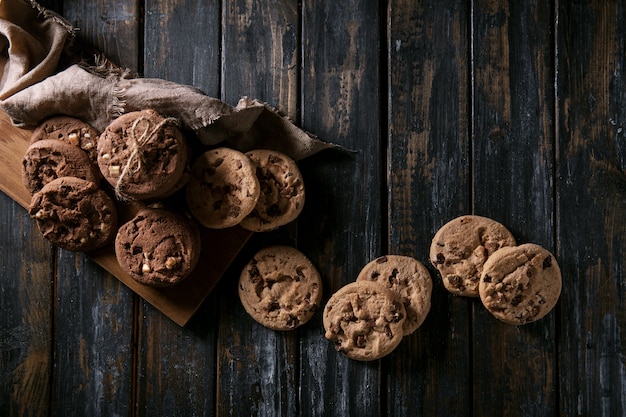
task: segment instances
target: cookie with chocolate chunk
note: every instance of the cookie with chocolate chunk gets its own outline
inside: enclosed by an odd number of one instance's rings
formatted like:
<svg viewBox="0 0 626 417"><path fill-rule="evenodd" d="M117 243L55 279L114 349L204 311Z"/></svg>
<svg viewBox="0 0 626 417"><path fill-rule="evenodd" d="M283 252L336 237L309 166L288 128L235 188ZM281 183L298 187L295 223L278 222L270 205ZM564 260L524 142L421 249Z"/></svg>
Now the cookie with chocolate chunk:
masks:
<svg viewBox="0 0 626 417"><path fill-rule="evenodd" d="M199 156L192 166L189 180L186 190L186 198L190 212L205 227L218 229L231 227L239 224L254 208L259 198L260 190L260 185L255 173L255 166L245 154L231 148L221 147L206 152Z"/></svg>
<svg viewBox="0 0 626 417"><path fill-rule="evenodd" d="M145 208L136 213L135 217L120 227L115 240L115 249L116 257L122 269L132 278L139 283L154 287L171 287L177 284L187 277L194 269L199 259L201 247L201 240L199 231L193 222L179 214L163 208Z"/></svg>
<svg viewBox="0 0 626 417"><path fill-rule="evenodd" d="M64 141L80 148L88 155L94 164L97 164L97 145L99 133L95 128L79 119L69 116L56 116L44 120L33 132L31 136L31 143L45 139L55 139Z"/></svg>
<svg viewBox="0 0 626 417"><path fill-rule="evenodd" d="M357 277L357 281L370 281L379 283L395 292L404 305L407 316L403 326L404 336L411 334L420 327L430 310L431 305L432 283L431 276L428 270L422 263L411 257L396 255L386 255L373 260L364 266Z"/></svg>
<svg viewBox="0 0 626 417"><path fill-rule="evenodd" d="M129 200L151 200L159 198L171 192L182 176L187 163L187 146L185 138L174 119L164 117L155 111L149 109L124 114L111 122L100 136L98 143L98 166L105 179L113 186L118 197Z"/></svg>
<svg viewBox="0 0 626 417"><path fill-rule="evenodd" d="M293 329L306 323L313 315L320 303L322 295L322 283L318 271L308 258L301 252L294 248L286 246L272 246L258 251L244 268L240 276L238 290L240 299L245 310L257 322L273 330L285 331Z"/></svg>
<svg viewBox="0 0 626 417"><path fill-rule="evenodd" d="M99 184L100 177L97 169L85 152L76 146L65 142L53 139L43 139L30 144L25 153L22 160L22 182L31 195L40 190L49 182L60 177L75 177Z"/></svg>
<svg viewBox="0 0 626 417"><path fill-rule="evenodd" d="M503 247L514 246L516 242L510 231L497 221L484 217L472 215L465 215L452 220L439 229L433 238L430 249L430 262L438 269L445 287L451 293L463 296L478 297L478 288L480 277L484 263L494 252Z"/></svg>
<svg viewBox="0 0 626 417"><path fill-rule="evenodd" d="M496 252L485 262L480 279L479 292L482 303L496 318L508 324L519 325L529 323L540 319L550 312L556 304L560 295L562 283L560 268L555 258L549 251L538 245L529 243L518 246L502 248Z"/></svg>
<svg viewBox="0 0 626 417"><path fill-rule="evenodd" d="M365 280L350 283L341 288L331 296L323 311L323 323L325 330L325 337L334 343L336 350L344 354L351 359L366 361L379 359L393 351L403 339L404 334L403 327L407 315L404 306L393 291L375 282Z"/></svg>
<svg viewBox="0 0 626 417"><path fill-rule="evenodd" d="M33 195L28 210L30 216L35 219L38 227L44 237L58 246L71 251L89 251L104 246L112 240L117 229L117 209L112 199L93 182L73 177L60 177L48 183L39 191Z"/></svg>
<svg viewBox="0 0 626 417"><path fill-rule="evenodd" d="M296 219L302 210L305 199L305 191L302 176L294 160L282 153L271 150L262 149L250 151L246 153L256 167L256 174L260 183L261 191L257 204L250 214L242 220L241 226L246 229L257 232L271 231Z"/></svg>

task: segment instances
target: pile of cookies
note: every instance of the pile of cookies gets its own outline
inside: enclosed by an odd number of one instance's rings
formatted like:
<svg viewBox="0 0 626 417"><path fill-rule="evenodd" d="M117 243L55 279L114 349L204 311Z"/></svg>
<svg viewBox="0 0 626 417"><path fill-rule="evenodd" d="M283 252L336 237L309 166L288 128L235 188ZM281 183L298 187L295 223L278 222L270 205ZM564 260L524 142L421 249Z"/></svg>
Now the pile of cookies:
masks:
<svg viewBox="0 0 626 417"><path fill-rule="evenodd" d="M149 109L124 114L113 121L101 134L81 120L67 116L51 117L33 131L30 144L22 160L22 180L32 197L29 212L45 237L60 247L70 250L88 252L114 242L116 257L123 270L137 282L154 287L171 287L186 278L196 265L201 251L199 225L210 228L226 228L238 225L254 232L270 231L290 222L298 216L304 206L304 183L295 162L283 153L262 149L243 153L225 146L203 151L198 155L192 155L191 147L177 121ZM131 202L140 207L133 218L118 226L120 203L127 206ZM184 200L185 204L168 205L163 203L168 199Z"/></svg>
<svg viewBox="0 0 626 417"><path fill-rule="evenodd" d="M323 311L323 323L325 331L325 337L333 342L336 350L355 360L368 361L381 358L395 349L406 336L410 335L421 326L431 308L432 281L430 274L426 267L414 258L397 255L388 255L377 258L365 265L358 275L356 280L342 287L330 297Z"/></svg>
<svg viewBox="0 0 626 417"><path fill-rule="evenodd" d="M451 293L462 296L479 297L486 309L498 319L508 324L521 325L538 320L550 312L556 304L560 295L562 283L561 273L557 262L550 252L538 245L530 243L519 245L509 230L501 224L492 219L473 215L457 217L445 224L434 236L430 249L430 262L438 269L445 287Z"/></svg>

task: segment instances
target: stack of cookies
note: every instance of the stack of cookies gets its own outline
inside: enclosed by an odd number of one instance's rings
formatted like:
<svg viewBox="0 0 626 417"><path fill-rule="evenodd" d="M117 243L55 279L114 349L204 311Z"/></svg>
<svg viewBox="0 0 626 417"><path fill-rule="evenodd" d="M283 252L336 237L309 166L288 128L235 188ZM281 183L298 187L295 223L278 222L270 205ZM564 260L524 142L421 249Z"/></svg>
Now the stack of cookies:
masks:
<svg viewBox="0 0 626 417"><path fill-rule="evenodd" d="M438 230L433 239L430 249L430 261L438 269L445 287L448 291L456 295L480 298L485 308L498 319L508 324L519 325L536 321L548 314L556 304L560 295L562 282L560 269L554 257L550 252L538 245L530 243L517 245L514 237L503 225L491 219L473 215L468 215L453 219Z"/></svg>
<svg viewBox="0 0 626 417"><path fill-rule="evenodd" d="M420 327L430 310L431 303L432 283L430 273L424 265L415 259L407 256L387 255L378 258L368 263L360 272L355 282L345 285L331 296L323 311L323 323L325 330L325 337L333 342L336 350L355 360L368 361L381 358L393 351L405 337L411 334Z"/></svg>
<svg viewBox="0 0 626 417"><path fill-rule="evenodd" d="M254 232L271 231L292 221L300 214L304 204L304 183L295 162L283 153L267 150L253 150L246 154L224 147L205 151L196 157L177 121L149 109L125 114L116 119L101 133L82 121L68 116L53 117L43 122L33 133L30 145L23 158L22 179L32 196L29 211L45 237L62 248L75 251L90 251L114 242L116 257L123 270L139 283L156 287L170 287L185 279L196 266L201 250L199 226L220 229L238 225ZM118 227L119 204L127 205L131 202L140 207L132 219ZM167 202L184 200L186 205ZM182 198L175 198L179 192L185 192Z"/></svg>

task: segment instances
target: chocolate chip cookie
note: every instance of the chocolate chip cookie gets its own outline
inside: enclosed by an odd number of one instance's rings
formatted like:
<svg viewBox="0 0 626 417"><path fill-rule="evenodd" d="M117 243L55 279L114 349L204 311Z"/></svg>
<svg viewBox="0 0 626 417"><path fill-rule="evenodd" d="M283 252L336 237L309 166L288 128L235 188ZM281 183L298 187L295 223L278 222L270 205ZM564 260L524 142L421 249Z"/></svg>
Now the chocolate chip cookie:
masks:
<svg viewBox="0 0 626 417"><path fill-rule="evenodd" d="M221 229L238 225L255 207L260 195L260 185L255 173L255 166L246 155L236 150L224 147L220 147L206 152L199 156L192 166L189 180L186 190L186 198L190 212L203 225L209 228Z"/></svg>
<svg viewBox="0 0 626 417"><path fill-rule="evenodd" d="M95 128L79 119L68 116L56 116L45 120L34 130L31 136L31 143L45 139L55 139L64 141L78 147L87 153L94 164L97 164L97 145L99 133Z"/></svg>
<svg viewBox="0 0 626 417"><path fill-rule="evenodd" d="M121 199L132 200L153 200L171 192L181 178L187 163L187 145L183 134L174 119L165 118L153 110L148 109L124 114L109 124L99 138L97 162L100 170L105 179L114 187L116 195Z"/></svg>
<svg viewBox="0 0 626 417"><path fill-rule="evenodd" d="M341 352L351 359L366 361L378 359L388 354L395 349L402 340L404 333L403 329L406 313L404 306L393 291L375 282L365 280L353 282L344 286L332 295L325 307L323 313L323 323L325 330L325 337L333 342L337 351Z"/></svg>
<svg viewBox="0 0 626 417"><path fill-rule="evenodd" d="M300 172L294 160L286 155L276 151L263 149L250 151L246 153L256 167L256 174L260 183L261 191L257 204L250 214L242 220L241 227L256 232L271 231L296 219L304 206L305 196L304 183Z"/></svg>
<svg viewBox="0 0 626 417"><path fill-rule="evenodd" d="M478 297L478 287L481 273L484 263L494 252L503 247L515 245L515 240L511 233L501 224L492 219L473 215L465 215L452 220L439 229L433 238L430 249L430 261L440 272L445 288L453 294L464 296Z"/></svg>
<svg viewBox="0 0 626 417"><path fill-rule="evenodd" d="M39 191L33 195L28 210L30 216L35 219L38 227L44 237L58 246L71 251L89 251L103 246L112 240L117 229L117 209L112 199L93 182L73 177L61 177L49 182Z"/></svg>
<svg viewBox="0 0 626 417"><path fill-rule="evenodd" d="M28 191L32 194L42 189L44 185L59 177L76 177L99 184L100 177L97 169L85 152L76 146L65 142L53 139L44 139L30 144L22 159L22 181Z"/></svg>
<svg viewBox="0 0 626 417"><path fill-rule="evenodd" d="M557 261L549 251L538 245L529 243L518 246L502 248L493 254L484 264L479 285L479 292L482 303L496 318L508 324L519 325L535 321L543 317L551 311L556 304L560 295L562 284L561 272Z"/></svg>
<svg viewBox="0 0 626 417"><path fill-rule="evenodd" d="M407 316L403 326L403 331L405 336L414 332L422 324L430 310L431 305L432 283L431 276L428 270L422 263L411 257L396 255L386 255L369 262L359 273L356 281L370 281L379 283L395 292L404 305Z"/></svg>
<svg viewBox="0 0 626 417"><path fill-rule="evenodd" d="M171 287L179 283L193 271L199 259L201 247L201 240L199 231L194 223L179 214L164 208L148 208L140 209L135 217L120 227L115 240L115 251L117 260L124 271L132 278L142 284L154 287Z"/></svg>
<svg viewBox="0 0 626 417"><path fill-rule="evenodd" d="M258 251L244 268L240 276L238 291L240 299L245 309L250 316L259 323L273 330L285 331L293 329L306 323L313 315L319 305L322 295L322 284L320 276L316 268L304 254L294 248L286 246L272 246Z"/></svg>

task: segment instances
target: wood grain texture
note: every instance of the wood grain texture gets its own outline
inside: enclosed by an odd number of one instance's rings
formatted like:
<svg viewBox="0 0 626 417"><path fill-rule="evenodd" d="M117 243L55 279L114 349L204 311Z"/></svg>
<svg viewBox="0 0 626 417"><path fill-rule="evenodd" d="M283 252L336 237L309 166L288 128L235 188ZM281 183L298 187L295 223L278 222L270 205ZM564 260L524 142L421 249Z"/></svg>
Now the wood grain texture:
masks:
<svg viewBox="0 0 626 417"><path fill-rule="evenodd" d="M519 243L537 243L554 253L554 136L552 123L554 116L554 92L552 87L554 76L552 13L549 3L540 2L475 1L473 8L473 108L473 191L474 213L497 219L511 231ZM480 384L474 384L474 415L554 415L558 411L555 393L557 384L555 371L557 367L554 312L538 322L516 327L498 322L479 302L474 303L473 326L473 376L476 381L491 381L497 388L497 395Z"/></svg>
<svg viewBox="0 0 626 417"><path fill-rule="evenodd" d="M471 380L470 365L470 300L453 296L443 287L439 273L431 266L428 255L432 237L439 228L453 218L470 211L469 104L470 87L468 82L469 62L467 7L465 2L449 2L444 6L437 2L391 1L388 12L389 108L389 133L387 174L389 185L388 210L389 238L389 253L414 257L429 267L433 281L432 307L424 324L414 334L407 337L389 359L387 382L387 416L467 415L472 411L466 406L472 396L466 381Z"/></svg>
<svg viewBox="0 0 626 417"><path fill-rule="evenodd" d="M559 399L563 415L592 415L601 416L624 415L626 411L626 374L623 330L626 326L625 293L626 287L624 249L626 242L626 188L624 140L624 128L626 121L626 100L623 75L625 34L623 24L626 12L624 2L591 1L573 4L560 1L558 5L558 104L558 249L566 279L561 304L561 325L558 329L560 343L559 368Z"/></svg>
<svg viewBox="0 0 626 417"><path fill-rule="evenodd" d="M380 78L380 44L381 12L378 2L366 0L350 2L303 1L302 54L303 58L302 101L302 125L325 139L342 145L355 152L330 152L302 161L301 168L308 181L307 201L299 223L299 246L319 268L325 285L322 306L341 286L354 281L362 267L384 251L382 191L385 185L383 162L384 149L381 145L381 93L378 87ZM325 339L320 310L312 325L303 332L301 346L301 387L301 416L315 416L332 414L368 416L381 414L386 400L381 383L381 361L361 362L350 360L335 350L333 344Z"/></svg>

